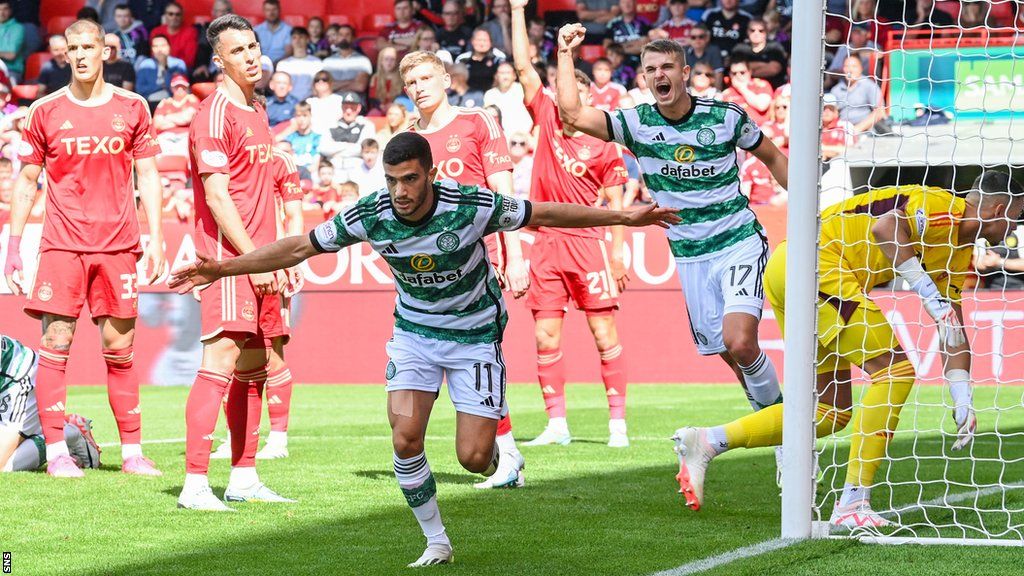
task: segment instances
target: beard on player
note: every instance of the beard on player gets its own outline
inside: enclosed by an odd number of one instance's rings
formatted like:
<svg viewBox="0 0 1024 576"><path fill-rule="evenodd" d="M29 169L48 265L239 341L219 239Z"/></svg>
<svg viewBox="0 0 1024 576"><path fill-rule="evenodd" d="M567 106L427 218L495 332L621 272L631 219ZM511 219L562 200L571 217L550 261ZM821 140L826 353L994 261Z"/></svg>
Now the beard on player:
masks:
<svg viewBox="0 0 1024 576"><path fill-rule="evenodd" d="M385 178L391 200L392 208L397 215L408 220L417 221L426 216L433 204L433 183L436 176L436 168L424 166L423 162L418 159L412 159L394 164L384 164Z"/></svg>
<svg viewBox="0 0 1024 576"><path fill-rule="evenodd" d="M73 83L91 85L102 80L103 62L109 57L110 49L105 46L103 29L96 23L86 20L79 20L68 27L65 32L65 36L67 43L67 57L72 70Z"/></svg>

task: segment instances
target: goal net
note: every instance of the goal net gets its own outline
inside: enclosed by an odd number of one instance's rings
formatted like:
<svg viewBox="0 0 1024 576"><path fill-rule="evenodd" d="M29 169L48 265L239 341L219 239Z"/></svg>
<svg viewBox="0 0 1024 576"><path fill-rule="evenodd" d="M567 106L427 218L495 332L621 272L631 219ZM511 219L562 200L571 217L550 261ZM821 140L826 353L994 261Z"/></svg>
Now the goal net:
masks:
<svg viewBox="0 0 1024 576"><path fill-rule="evenodd" d="M939 231L953 230L966 196L983 170L1000 170L1018 177L1015 170L1024 163L1024 48L1017 32L1024 10L1010 0L949 2L852 0L848 10L831 13L834 2L815 1L823 22L818 157L820 197L816 226L841 238L820 249L818 294L844 294L856 301L856 287L844 283L869 284L861 309L876 304L914 370L914 383L902 404L896 360L889 361L890 375L852 369L852 420L840 433L816 440L815 449L820 470L811 498L813 535L820 537L854 537L882 543L904 542L1024 545L1024 275L1008 268L1024 262L1024 228L1016 229L1002 244L990 245L982 239L965 248L953 249ZM862 241L852 241L866 217L894 207L908 206L907 225L923 234L909 240L942 294L953 296L960 284L963 321L971 358L969 383L978 427L973 442L960 451L953 448L958 439L955 409L966 410L965 394L953 397L947 381L943 342L919 295L889 268L866 254L872 236L865 229ZM851 302L830 298L804 310L815 316L818 335L834 329L837 316L844 317L846 334L862 334L861 354L889 358L884 328L873 324L873 315L850 311ZM892 525L839 531L828 523L848 484L852 461L867 484L873 509ZM829 212L830 205L898 186L909 187L853 210ZM841 381L848 378L837 356L817 356L815 371ZM924 185L954 193L928 192L928 205L907 203L914 187ZM816 395L811 406L844 402L830 392ZM878 422L879 386L889 410ZM881 436L883 448L878 453L867 446ZM787 339L795 312L787 308ZM793 63L794 75L810 73ZM946 255L937 262L925 253ZM827 272L839 265L842 275Z"/></svg>

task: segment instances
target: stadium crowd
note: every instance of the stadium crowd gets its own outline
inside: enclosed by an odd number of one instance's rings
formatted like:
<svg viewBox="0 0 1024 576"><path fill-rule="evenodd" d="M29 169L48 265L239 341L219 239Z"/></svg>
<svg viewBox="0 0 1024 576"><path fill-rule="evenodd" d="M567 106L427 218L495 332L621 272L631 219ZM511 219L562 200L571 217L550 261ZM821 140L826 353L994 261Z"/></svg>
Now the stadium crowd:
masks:
<svg viewBox="0 0 1024 576"><path fill-rule="evenodd" d="M200 100L215 89L220 76L204 31L211 19L236 10L254 21L263 52L264 77L260 85L278 147L295 155L305 193L304 208L328 217L384 184L379 154L391 136L407 127L416 109L404 92L397 65L404 54L417 49L435 52L447 63L452 80L449 99L453 105L484 108L502 123L513 160L516 194L528 196L535 133L510 56L510 10L508 0L384 0L391 14L343 15L283 14L280 0L194 0L180 3L172 0L0 0L0 224L6 221L12 175L18 171L17 146L28 103L68 84L71 73L61 27L77 17L94 19L104 25L110 56L103 71L107 81L143 95L150 103L163 152L158 161L165 186L164 216L186 222L192 214L192 197L187 169L187 132ZM687 47L691 94L735 103L745 109L784 153L788 153L792 0L577 0L573 12L557 11L565 3L539 1L540 15L529 20L530 55L545 81L554 79L555 26L570 19L583 21L588 31L588 43L581 47L577 66L592 78L591 95L596 106L607 111L655 101L638 70L640 49L650 40L671 37ZM910 0L903 2L828 0L822 154L827 162L861 138L891 131L879 82L889 32L907 27L1021 27L1010 3ZM762 162L750 155L741 165L742 190L754 204L785 204L786 196ZM626 154L629 177L625 202L649 200L635 159ZM41 4L61 5L67 15L41 22ZM187 12L185 6L209 6L209 14ZM40 215L44 199L40 197L33 214Z"/></svg>

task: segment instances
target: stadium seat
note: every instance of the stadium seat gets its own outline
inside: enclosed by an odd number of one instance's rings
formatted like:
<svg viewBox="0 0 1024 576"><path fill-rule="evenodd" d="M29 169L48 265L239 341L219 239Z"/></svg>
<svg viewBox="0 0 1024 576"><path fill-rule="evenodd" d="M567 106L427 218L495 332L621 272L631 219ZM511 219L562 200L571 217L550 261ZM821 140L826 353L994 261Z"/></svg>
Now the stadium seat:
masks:
<svg viewBox="0 0 1024 576"><path fill-rule="evenodd" d="M40 87L38 84L20 84L12 87L11 91L14 101L29 101L33 100L37 97Z"/></svg>
<svg viewBox="0 0 1024 576"><path fill-rule="evenodd" d="M364 36L356 39L356 46L371 62L375 70L376 69L377 57L379 50L377 47L378 36Z"/></svg>
<svg viewBox="0 0 1024 576"><path fill-rule="evenodd" d="M46 29L48 34L63 34L64 31L68 26L76 21L76 17L73 15L65 15L61 16L56 16L49 19L46 23Z"/></svg>
<svg viewBox="0 0 1024 576"><path fill-rule="evenodd" d="M234 0L232 3L234 13L241 15L262 15L262 10L263 0Z"/></svg>
<svg viewBox="0 0 1024 576"><path fill-rule="evenodd" d="M329 14L327 17L327 24L337 24L342 25L344 24L353 25L353 21L354 22L350 16L343 14Z"/></svg>
<svg viewBox="0 0 1024 576"><path fill-rule="evenodd" d="M205 82L201 83L196 83L191 86L191 90L194 95L201 100L204 99L214 92L217 86L215 82Z"/></svg>
<svg viewBox="0 0 1024 576"><path fill-rule="evenodd" d="M394 0L355 0L355 3L359 6L359 10L364 14L377 13L385 13L393 17L394 9ZM336 3L346 7L345 1L332 0ZM348 2L347 7L348 11L352 11L353 2ZM343 7L342 11L346 11Z"/></svg>
<svg viewBox="0 0 1024 576"><path fill-rule="evenodd" d="M282 14L301 14L308 18L314 16L322 16L329 12L328 7L328 0L281 0L281 6ZM352 3L351 0L342 12L348 11L352 11Z"/></svg>
<svg viewBox="0 0 1024 576"><path fill-rule="evenodd" d="M577 11L577 0L543 0L538 2L537 7L537 13L539 16L543 16L550 11Z"/></svg>
<svg viewBox="0 0 1024 576"><path fill-rule="evenodd" d="M605 51L603 45L582 45L580 48L580 57L584 60L592 63L599 58L605 56Z"/></svg>
<svg viewBox="0 0 1024 576"><path fill-rule="evenodd" d="M304 15L300 14L288 14L280 16L284 22L293 27L304 27L307 25L308 17Z"/></svg>
<svg viewBox="0 0 1024 576"><path fill-rule="evenodd" d="M53 57L48 52L38 52L29 55L26 60L25 71L25 77L26 81L34 81L38 76L43 65Z"/></svg>
<svg viewBox="0 0 1024 576"><path fill-rule="evenodd" d="M39 10L39 21L44 24L49 22L50 19L59 16L74 16L77 12L84 4L83 0L42 0Z"/></svg>
<svg viewBox="0 0 1024 576"><path fill-rule="evenodd" d="M185 15L185 20L187 21L191 18L202 16L210 18L212 9L213 0L177 0L181 5Z"/></svg>
<svg viewBox="0 0 1024 576"><path fill-rule="evenodd" d="M361 29L370 32L378 32L386 26L394 21L392 14L388 13L376 13L364 15Z"/></svg>

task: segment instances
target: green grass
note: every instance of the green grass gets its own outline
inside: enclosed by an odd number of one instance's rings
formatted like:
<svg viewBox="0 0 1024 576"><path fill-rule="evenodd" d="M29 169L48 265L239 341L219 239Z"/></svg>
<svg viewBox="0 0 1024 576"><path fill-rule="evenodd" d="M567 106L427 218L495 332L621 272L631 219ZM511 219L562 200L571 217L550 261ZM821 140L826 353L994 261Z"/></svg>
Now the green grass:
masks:
<svg viewBox="0 0 1024 576"><path fill-rule="evenodd" d="M154 480L122 476L117 447L106 450L103 470L89 471L84 481L58 481L36 472L0 476L0 550L12 552L13 574L77 575L204 574L397 574L422 551L423 537L396 485L391 469L391 450L381 386L300 386L295 391L290 436L291 459L260 463L261 476L273 488L300 501L294 505L241 505L237 514L223 515L176 510L175 503L183 479L184 443L151 444L145 450L166 473ZM456 564L431 571L452 574L531 574L642 575L778 537L780 505L774 482L774 457L770 450L735 451L715 461L708 478L706 508L697 514L685 509L673 478L676 468L668 436L681 424L715 424L749 412L739 387L649 385L629 388L629 420L633 446L623 451L605 447L607 409L600 386L569 386L569 418L576 440L568 447L525 448L527 487L523 490L479 492L470 485L479 478L462 471L455 458L453 442L454 413L444 393L439 400L428 433L427 452L437 479L441 510L456 551ZM868 546L849 541L813 541L718 568L712 574L926 574L930 573L1003 574L1019 572L1020 549ZM146 440L183 438L185 389L145 388L143 398ZM509 391L517 437L526 440L540 431L546 419L537 386L512 386ZM68 408L93 418L100 443L117 439L103 387L71 388ZM968 478L969 461L899 460L888 473L893 480L940 477L945 466L954 477ZM999 442L995 436L982 436L975 453L1015 460L1024 456L1023 442ZM1002 470L1005 482L1024 481L1024 464L978 466L975 480L988 481ZM978 389L976 404L1020 408L1020 398L994 397L991 389ZM999 412L999 431L1024 430L1024 410ZM229 468L225 461L214 461L210 474L216 493L223 491ZM908 485L875 498L901 504L918 498ZM940 454L941 436L918 437L917 453ZM913 409L918 422L940 422L946 411L938 407ZM843 464L846 444L828 444L821 462ZM911 435L898 434L893 454L905 456L914 444ZM1024 500L1019 489L1006 498L1007 508L1024 509ZM1003 526L1024 524L1023 512L1001 517ZM941 389L923 388L920 398L937 403ZM944 523L956 512L940 510L928 518ZM923 498L944 493L945 487L928 484ZM1000 496L980 501L985 505L998 505ZM830 481L839 467L825 468ZM949 494L970 490L952 485Z"/></svg>

